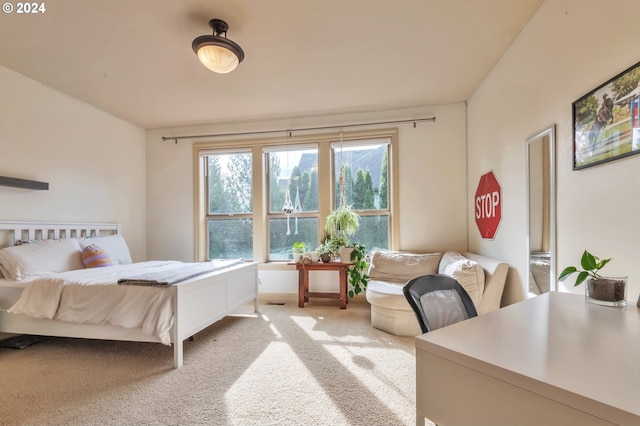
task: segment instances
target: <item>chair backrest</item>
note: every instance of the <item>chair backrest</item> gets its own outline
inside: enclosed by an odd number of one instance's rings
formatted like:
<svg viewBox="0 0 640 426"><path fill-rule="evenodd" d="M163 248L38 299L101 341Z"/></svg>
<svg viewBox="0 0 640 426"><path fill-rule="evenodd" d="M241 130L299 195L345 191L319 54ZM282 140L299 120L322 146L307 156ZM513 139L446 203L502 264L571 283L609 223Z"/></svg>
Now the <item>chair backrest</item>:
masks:
<svg viewBox="0 0 640 426"><path fill-rule="evenodd" d="M428 332L473 317L477 316L477 311L470 297L459 283L451 276L439 274L418 277L411 280L403 287L404 295L415 313L423 333Z"/></svg>

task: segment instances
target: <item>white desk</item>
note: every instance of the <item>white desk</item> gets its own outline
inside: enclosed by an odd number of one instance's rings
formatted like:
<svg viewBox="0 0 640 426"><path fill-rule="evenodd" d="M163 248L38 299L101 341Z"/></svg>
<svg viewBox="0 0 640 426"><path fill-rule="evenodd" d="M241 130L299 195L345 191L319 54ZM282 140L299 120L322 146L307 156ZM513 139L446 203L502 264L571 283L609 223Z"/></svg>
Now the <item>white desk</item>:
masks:
<svg viewBox="0 0 640 426"><path fill-rule="evenodd" d="M640 425L640 310L632 302L625 308L604 307L586 303L581 295L552 292L416 337L416 404L417 424L423 424L426 417L440 426L560 425L565 426Z"/></svg>

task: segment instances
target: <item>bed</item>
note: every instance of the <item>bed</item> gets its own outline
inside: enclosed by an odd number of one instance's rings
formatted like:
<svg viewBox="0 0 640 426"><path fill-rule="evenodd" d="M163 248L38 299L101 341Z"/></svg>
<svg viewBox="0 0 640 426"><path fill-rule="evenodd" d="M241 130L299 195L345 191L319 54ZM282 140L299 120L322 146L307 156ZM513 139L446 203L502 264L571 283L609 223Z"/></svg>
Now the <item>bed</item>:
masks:
<svg viewBox="0 0 640 426"><path fill-rule="evenodd" d="M157 281L151 271L176 269L187 267L180 262L146 262L132 263L118 224L0 222L0 333L162 343L173 345L173 367L180 368L183 364L183 341L246 304L253 302L253 309L257 313L257 262L234 261L204 262L188 265L212 268L181 276L189 278L182 280L173 275L178 282ZM59 319L59 310L53 315L33 315L23 308L30 293L53 294L61 299L44 300L56 309L63 309L67 300L83 296L67 296L67 287L87 291L116 291L126 303L120 310L135 314L139 301L152 300L156 305L138 316L156 317L163 322L150 332L149 325L138 324L129 320L119 320L112 314L114 321L94 320L90 323L76 322L75 318ZM23 268L7 260L7 254L24 250L19 245L29 248L29 264ZM61 257L70 249L73 254L64 258L65 267L58 267L60 262L40 257L55 245L55 256ZM87 262L102 262L106 256L109 266L89 268ZM80 265L71 245L75 242L81 246Z"/></svg>

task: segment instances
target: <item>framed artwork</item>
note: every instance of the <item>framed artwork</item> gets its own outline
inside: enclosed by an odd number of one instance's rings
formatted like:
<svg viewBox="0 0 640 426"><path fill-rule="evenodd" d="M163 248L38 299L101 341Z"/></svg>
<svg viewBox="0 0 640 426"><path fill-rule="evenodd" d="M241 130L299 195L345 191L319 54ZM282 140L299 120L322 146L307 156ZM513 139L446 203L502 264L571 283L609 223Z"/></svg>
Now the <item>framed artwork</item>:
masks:
<svg viewBox="0 0 640 426"><path fill-rule="evenodd" d="M578 170L621 158L640 153L640 63L637 63L600 86L583 96L572 104L573 122L573 170Z"/></svg>

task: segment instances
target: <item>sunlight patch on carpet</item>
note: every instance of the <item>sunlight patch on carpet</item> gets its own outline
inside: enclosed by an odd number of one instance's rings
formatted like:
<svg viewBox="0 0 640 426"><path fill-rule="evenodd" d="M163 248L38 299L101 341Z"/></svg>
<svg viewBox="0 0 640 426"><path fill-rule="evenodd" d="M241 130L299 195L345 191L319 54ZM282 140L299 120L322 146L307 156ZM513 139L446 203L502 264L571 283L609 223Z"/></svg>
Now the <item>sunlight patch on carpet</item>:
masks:
<svg viewBox="0 0 640 426"><path fill-rule="evenodd" d="M360 379L361 384L379 399L379 403L383 404L401 418L407 410L415 410L415 357L403 350L391 348L385 349L374 345L370 347L362 346L352 346L325 344L325 349L350 372Z"/></svg>
<svg viewBox="0 0 640 426"><path fill-rule="evenodd" d="M275 326L274 324L270 324L269 327L274 334L277 338L282 338L282 336L281 334Z"/></svg>
<svg viewBox="0 0 640 426"><path fill-rule="evenodd" d="M228 412L227 419L231 419L233 425L262 424L276 424L279 418L317 419L319 414L326 421L330 415L331 424L348 424L348 419L344 417L304 363L286 342L272 342L265 349L225 393L225 403L228 409L243 407L233 412Z"/></svg>
<svg viewBox="0 0 640 426"><path fill-rule="evenodd" d="M344 334L340 335L335 334L336 330L335 326L329 327L333 335L324 330L322 318L318 318L295 316L291 316L291 319L311 338L316 341L332 341L346 343L369 343L372 341L367 337L360 335L350 334L349 326L345 324Z"/></svg>
<svg viewBox="0 0 640 426"><path fill-rule="evenodd" d="M234 313L229 315L230 316L242 318L256 318L257 316L257 314L253 313Z"/></svg>

